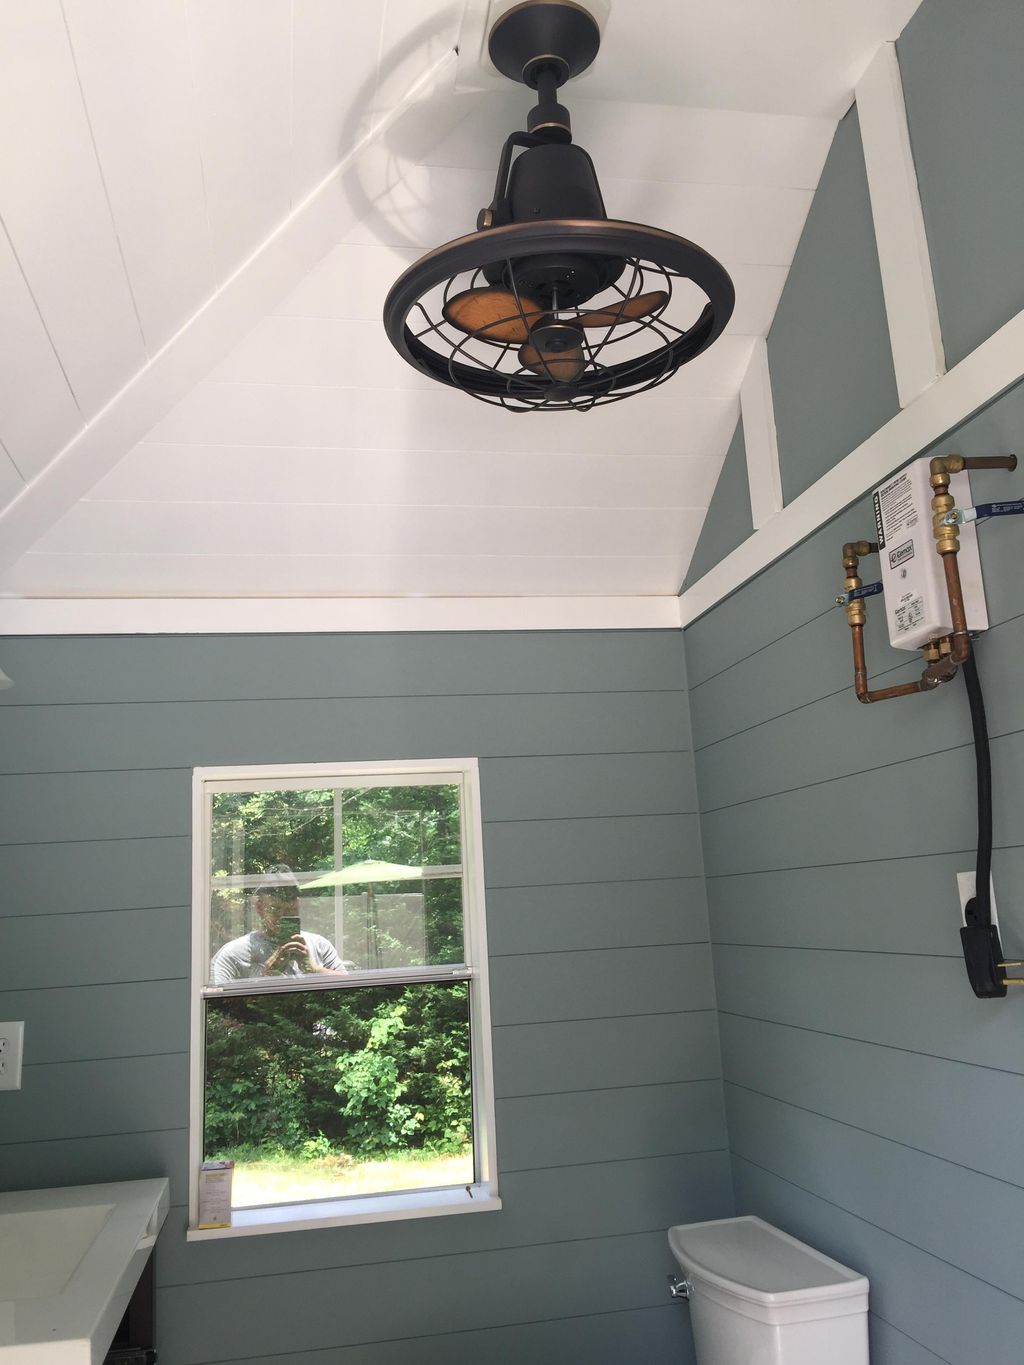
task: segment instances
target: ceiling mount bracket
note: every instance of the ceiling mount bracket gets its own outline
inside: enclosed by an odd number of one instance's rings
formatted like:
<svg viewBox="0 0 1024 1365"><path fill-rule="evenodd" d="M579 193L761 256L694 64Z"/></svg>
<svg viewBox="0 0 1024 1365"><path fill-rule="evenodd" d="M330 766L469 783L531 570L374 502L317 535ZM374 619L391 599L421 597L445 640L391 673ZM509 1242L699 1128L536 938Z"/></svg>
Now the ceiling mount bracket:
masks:
<svg viewBox="0 0 1024 1365"><path fill-rule="evenodd" d="M572 0L524 0L496 21L489 36L488 50L495 67L508 78L538 89L544 72L554 74L554 89L585 71L594 61L600 48L601 34L597 21L586 8Z"/></svg>

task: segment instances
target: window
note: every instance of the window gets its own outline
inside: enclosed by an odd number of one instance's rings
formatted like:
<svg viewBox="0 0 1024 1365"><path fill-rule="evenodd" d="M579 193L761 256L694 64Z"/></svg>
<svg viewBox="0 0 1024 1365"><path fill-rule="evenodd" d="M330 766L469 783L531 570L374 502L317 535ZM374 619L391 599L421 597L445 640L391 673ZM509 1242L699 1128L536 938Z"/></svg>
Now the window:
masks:
<svg viewBox="0 0 1024 1365"><path fill-rule="evenodd" d="M479 802L475 759L428 763L201 769L194 776L194 883L190 1239L498 1208L496 1187ZM230 1228L199 1229L199 1172L206 1161L234 1162Z"/></svg>

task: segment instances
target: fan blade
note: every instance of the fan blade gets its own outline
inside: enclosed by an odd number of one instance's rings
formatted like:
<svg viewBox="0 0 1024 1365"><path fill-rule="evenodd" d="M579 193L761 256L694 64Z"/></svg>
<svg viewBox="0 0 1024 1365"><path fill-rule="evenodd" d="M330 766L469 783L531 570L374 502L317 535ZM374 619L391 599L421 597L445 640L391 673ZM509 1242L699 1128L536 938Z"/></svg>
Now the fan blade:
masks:
<svg viewBox="0 0 1024 1365"><path fill-rule="evenodd" d="M543 310L533 299L496 287L488 287L463 291L448 300L443 309L443 315L449 323L471 336L493 343L523 343L527 341L531 324L543 315Z"/></svg>
<svg viewBox="0 0 1024 1365"><path fill-rule="evenodd" d="M656 312L668 302L669 294L663 290L650 293L623 300L607 308L580 313L574 320L580 326L593 328L598 327L610 327L626 321L639 320Z"/></svg>
<svg viewBox="0 0 1024 1365"><path fill-rule="evenodd" d="M519 358L522 365L545 378L549 378L560 383L574 383L583 373L586 367L586 361L582 345L567 349L553 350L544 350L531 343L527 343L520 349Z"/></svg>

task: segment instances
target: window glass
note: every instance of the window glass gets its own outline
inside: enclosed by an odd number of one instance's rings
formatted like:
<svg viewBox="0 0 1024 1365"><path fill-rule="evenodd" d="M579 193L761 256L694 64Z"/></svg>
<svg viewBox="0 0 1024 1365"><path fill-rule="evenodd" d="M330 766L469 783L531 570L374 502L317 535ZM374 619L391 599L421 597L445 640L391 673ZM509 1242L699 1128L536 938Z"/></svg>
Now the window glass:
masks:
<svg viewBox="0 0 1024 1365"><path fill-rule="evenodd" d="M413 786L234 791L214 792L211 809L209 982L217 987L249 978L400 969L455 964L464 960L460 788L455 784Z"/></svg>
<svg viewBox="0 0 1024 1365"><path fill-rule="evenodd" d="M233 1203L234 1208L470 1184L474 1179L468 983L464 982L361 987L338 991L301 991L209 999L206 1003L206 1078L203 1134L204 1160L234 1160Z"/></svg>

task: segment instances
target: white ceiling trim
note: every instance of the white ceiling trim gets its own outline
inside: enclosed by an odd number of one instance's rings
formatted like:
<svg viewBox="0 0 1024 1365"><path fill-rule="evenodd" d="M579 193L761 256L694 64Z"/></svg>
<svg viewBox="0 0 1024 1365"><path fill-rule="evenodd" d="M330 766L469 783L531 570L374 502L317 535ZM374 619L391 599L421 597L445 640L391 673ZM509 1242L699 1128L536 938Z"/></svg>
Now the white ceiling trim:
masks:
<svg viewBox="0 0 1024 1365"><path fill-rule="evenodd" d="M0 602L0 636L80 635L378 633L386 632L551 631L680 629L680 599L674 595L628 597L253 599L13 599Z"/></svg>
<svg viewBox="0 0 1024 1365"><path fill-rule="evenodd" d="M1024 309L894 417L685 592L681 599L682 625L688 625L766 569L915 456L932 445L1024 378ZM824 603L830 595L829 584L822 585ZM839 575L839 558L837 549L837 580Z"/></svg>
<svg viewBox="0 0 1024 1365"><path fill-rule="evenodd" d="M901 77L895 44L884 44L857 87L857 104L896 380L901 404L905 407L947 370L926 231L911 143Z"/></svg>
<svg viewBox="0 0 1024 1365"><path fill-rule="evenodd" d="M200 382L242 337L315 267L354 223L355 213L344 191L344 179L398 121L442 91L449 95L456 55L450 50L417 81L402 100L285 219L174 335L21 492L0 516L0 571L10 566ZM454 106L453 117L463 114L461 105ZM436 102L430 118L437 122Z"/></svg>

